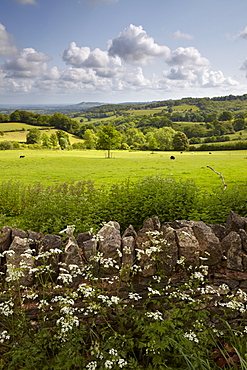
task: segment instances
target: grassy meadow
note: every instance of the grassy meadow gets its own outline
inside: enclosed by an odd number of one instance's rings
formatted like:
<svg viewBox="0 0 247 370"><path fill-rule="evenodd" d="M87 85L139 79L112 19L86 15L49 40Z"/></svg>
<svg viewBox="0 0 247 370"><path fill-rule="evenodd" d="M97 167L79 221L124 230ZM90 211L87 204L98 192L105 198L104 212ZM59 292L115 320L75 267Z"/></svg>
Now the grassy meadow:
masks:
<svg viewBox="0 0 247 370"><path fill-rule="evenodd" d="M57 183L86 180L90 180L94 181L96 186L106 185L110 185L121 182L128 179L133 181L150 176L160 175L164 177L171 176L176 180L194 179L195 183L202 188L209 190L216 186L221 185L221 178L206 166L211 166L214 170L223 174L226 183L230 186L238 185L247 183L247 151L221 151L209 153L207 152L186 152L182 153L172 152L146 152L112 151L112 159L106 159L106 152L97 150L69 151L35 150L27 149L23 150L0 151L1 181L9 180L18 181L28 184L36 182L41 182L45 185L49 185ZM170 155L174 155L177 159L171 160ZM26 158L19 158L23 154Z"/></svg>

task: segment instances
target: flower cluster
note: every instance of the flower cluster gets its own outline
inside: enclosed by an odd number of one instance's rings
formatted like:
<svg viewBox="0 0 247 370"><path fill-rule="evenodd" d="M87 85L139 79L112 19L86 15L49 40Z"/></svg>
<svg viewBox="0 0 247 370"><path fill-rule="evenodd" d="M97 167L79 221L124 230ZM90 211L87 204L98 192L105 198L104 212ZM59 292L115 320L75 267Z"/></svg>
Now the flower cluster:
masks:
<svg viewBox="0 0 247 370"><path fill-rule="evenodd" d="M153 320L158 321L163 321L162 313L161 312L157 310L158 311L152 312L146 312L145 315L146 316L153 319Z"/></svg>
<svg viewBox="0 0 247 370"><path fill-rule="evenodd" d="M199 340L195 333L192 331L188 332L187 331L184 335L184 337L191 341L196 342L194 343L199 343Z"/></svg>
<svg viewBox="0 0 247 370"><path fill-rule="evenodd" d="M13 314L14 313L13 306L14 308L14 303L12 299L9 300L1 303L0 304L0 314L1 314L5 316L9 316Z"/></svg>
<svg viewBox="0 0 247 370"><path fill-rule="evenodd" d="M1 332L0 333L0 343L2 343L2 344L10 339L10 336L6 330L5 330Z"/></svg>

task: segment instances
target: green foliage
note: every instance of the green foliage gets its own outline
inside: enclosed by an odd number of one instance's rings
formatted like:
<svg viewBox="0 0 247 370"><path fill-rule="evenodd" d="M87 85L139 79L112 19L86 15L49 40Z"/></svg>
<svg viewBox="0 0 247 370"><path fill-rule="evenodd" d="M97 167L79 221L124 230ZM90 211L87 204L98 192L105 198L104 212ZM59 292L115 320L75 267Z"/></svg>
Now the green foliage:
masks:
<svg viewBox="0 0 247 370"><path fill-rule="evenodd" d="M91 264L85 265L84 269L77 269L77 275L82 283L70 288L69 283L74 276L68 265L68 271L59 265L60 286L53 282L37 281L35 285L28 287L20 286L20 278L23 273L34 274L36 279L42 271L52 270L53 266L49 262L51 256L58 256L62 251L57 249L43 254L42 259L33 251L25 251L25 257L34 262L43 260L38 269L24 263L19 267L12 269L6 281L1 280L0 299L0 368L11 370L25 369L30 370L102 370L106 369L147 370L214 370L224 368L246 370L246 338L247 328L245 324L247 295L240 289L233 294L226 284L210 286L207 266L201 265L193 270L185 268L186 261L182 259L176 261L175 271L185 278L173 285L161 271L149 278L148 284L137 291L139 286L134 283L128 284L122 280L122 268L118 274L101 277L95 274ZM154 243L151 254L149 249L143 251L156 264L159 260L159 253L164 252L161 247L164 243L163 234L150 234L150 243ZM99 254L94 257L91 262L98 261L99 268L105 267L105 263L113 263L112 259L101 259ZM243 322L230 318L243 317ZM127 272L132 276L132 265ZM134 264L138 268L138 256ZM233 358L237 367L232 367Z"/></svg>
<svg viewBox="0 0 247 370"><path fill-rule="evenodd" d="M26 143L29 144L39 144L41 141L41 131L39 129L35 128L31 129L30 129L26 136Z"/></svg>
<svg viewBox="0 0 247 370"><path fill-rule="evenodd" d="M173 140L173 149L177 151L183 151L188 149L189 147L189 142L187 137L183 132L179 132L179 131L174 135Z"/></svg>
<svg viewBox="0 0 247 370"><path fill-rule="evenodd" d="M8 150L13 149L13 143L9 141L5 140L1 142L0 143L0 150Z"/></svg>
<svg viewBox="0 0 247 370"><path fill-rule="evenodd" d="M102 126L101 129L98 134L97 148L99 149L103 149L108 151L108 158L110 158L110 151L115 148L119 146L120 146L121 140L121 135L112 125L108 125L106 126Z"/></svg>
<svg viewBox="0 0 247 370"><path fill-rule="evenodd" d="M179 219L203 220L207 223L217 223L224 224L230 209L243 216L247 216L247 197L245 189L245 185L230 187L224 192L220 186L211 193L202 191L191 180L181 181L175 181L172 177L164 178L160 177L148 177L136 182L127 181L113 185L109 188L103 187L97 189L91 181L83 181L76 183L64 183L47 187L40 184L28 185L12 182L2 182L0 189L0 215L5 216L4 221L6 223L6 217L10 217L8 224L12 223L23 229L47 233L57 233L69 224L75 224L78 231L84 232L93 227L97 230L103 222L113 220L119 222L122 230L127 228L131 223L137 231L147 218L158 216L162 223Z"/></svg>

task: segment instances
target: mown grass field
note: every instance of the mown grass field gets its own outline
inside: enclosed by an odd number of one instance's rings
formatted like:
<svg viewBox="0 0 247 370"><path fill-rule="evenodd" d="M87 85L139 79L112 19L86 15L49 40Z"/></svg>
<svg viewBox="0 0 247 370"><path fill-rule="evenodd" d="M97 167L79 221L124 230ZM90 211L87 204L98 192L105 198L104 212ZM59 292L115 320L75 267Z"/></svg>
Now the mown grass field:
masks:
<svg viewBox="0 0 247 370"><path fill-rule="evenodd" d="M46 128L39 126L34 126L27 124L21 123L15 122L17 123L8 122L10 123L1 123L0 126L0 131L4 132L4 136L0 135L0 141L16 141L21 143L26 142L26 136L29 130L34 128L38 128L41 132L50 135L58 130L56 129L50 128ZM81 141L82 140L74 135L68 133L71 145L75 142ZM24 128L26 130L21 130Z"/></svg>
<svg viewBox="0 0 247 370"><path fill-rule="evenodd" d="M183 179L194 179L195 183L205 189L209 190L216 186L221 185L221 178L206 166L211 166L214 170L223 174L226 183L230 186L247 183L247 151L235 151L213 152L210 154L207 152L184 152L183 154L172 152L144 152L112 151L112 159L107 159L105 151L88 150L82 151L68 151L36 150L26 149L22 150L0 151L0 165L1 181L7 180L20 181L26 183L42 182L44 184L48 185L61 182L87 180L89 179L95 182L96 186L107 185L121 182L128 179L134 181L149 176L153 176L160 175L164 177L173 176L176 180ZM170 160L170 155L175 155L175 160ZM26 158L19 158L23 154Z"/></svg>

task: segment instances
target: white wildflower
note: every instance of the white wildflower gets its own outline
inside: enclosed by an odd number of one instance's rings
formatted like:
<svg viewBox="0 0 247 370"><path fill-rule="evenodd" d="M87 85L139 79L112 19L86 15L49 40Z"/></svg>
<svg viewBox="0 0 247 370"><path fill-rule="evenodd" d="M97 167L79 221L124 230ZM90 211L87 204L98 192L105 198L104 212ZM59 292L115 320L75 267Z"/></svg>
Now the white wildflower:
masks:
<svg viewBox="0 0 247 370"><path fill-rule="evenodd" d="M113 356L118 356L118 351L112 348L112 349L109 350L109 354Z"/></svg>
<svg viewBox="0 0 247 370"><path fill-rule="evenodd" d="M5 315L3 316L8 316L12 315L14 311L13 310L14 304L12 300L11 299L2 303L0 303L0 314Z"/></svg>
<svg viewBox="0 0 247 370"><path fill-rule="evenodd" d="M83 294L85 298L93 296L95 292L95 288L94 290L91 286L84 284L86 283L81 283L83 284L80 284L77 290L78 291L82 293L83 293Z"/></svg>
<svg viewBox="0 0 247 370"><path fill-rule="evenodd" d="M158 311L152 312L146 312L145 315L146 316L155 320L156 321L163 321L162 313L161 312L157 310Z"/></svg>
<svg viewBox="0 0 247 370"><path fill-rule="evenodd" d="M130 292L129 294L129 298L137 301L143 298L137 293L134 293Z"/></svg>
<svg viewBox="0 0 247 370"><path fill-rule="evenodd" d="M150 287L148 287L148 291L149 291L148 295L159 295L160 297L161 293L157 290L155 290Z"/></svg>
<svg viewBox="0 0 247 370"><path fill-rule="evenodd" d="M161 281L161 277L156 275L155 275L151 277L153 278L153 279L159 283Z"/></svg>
<svg viewBox="0 0 247 370"><path fill-rule="evenodd" d="M86 365L86 369L91 370L96 370L97 368L97 361L92 361Z"/></svg>
<svg viewBox="0 0 247 370"><path fill-rule="evenodd" d="M5 330L1 332L0 333L0 343L4 343L6 341L10 339L10 336L6 330Z"/></svg>
<svg viewBox="0 0 247 370"><path fill-rule="evenodd" d="M123 360L125 359L119 358L118 360L118 364L119 368L122 368L128 364L127 361Z"/></svg>
<svg viewBox="0 0 247 370"><path fill-rule="evenodd" d="M105 368L109 369L113 369L112 368L114 364L112 361L109 360L105 361L105 362L104 366L105 364Z"/></svg>
<svg viewBox="0 0 247 370"><path fill-rule="evenodd" d="M116 296L112 296L111 298L111 302L115 304L118 304L120 300L120 298Z"/></svg>
<svg viewBox="0 0 247 370"><path fill-rule="evenodd" d="M183 265L185 261L185 257L183 256L178 260L177 261L178 266L179 265Z"/></svg>
<svg viewBox="0 0 247 370"><path fill-rule="evenodd" d="M123 252L126 254L131 254L132 252L130 247L126 246L123 247Z"/></svg>
<svg viewBox="0 0 247 370"><path fill-rule="evenodd" d="M196 335L193 331L190 331L188 334L187 331L184 335L184 337L189 339L190 341L194 341L195 343L199 343L199 340Z"/></svg>

